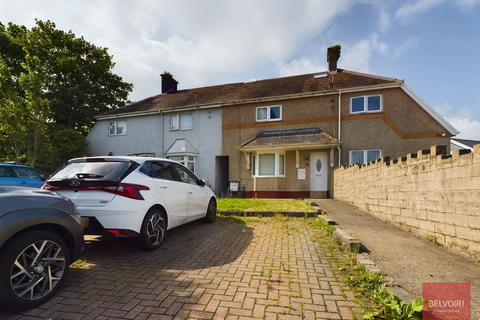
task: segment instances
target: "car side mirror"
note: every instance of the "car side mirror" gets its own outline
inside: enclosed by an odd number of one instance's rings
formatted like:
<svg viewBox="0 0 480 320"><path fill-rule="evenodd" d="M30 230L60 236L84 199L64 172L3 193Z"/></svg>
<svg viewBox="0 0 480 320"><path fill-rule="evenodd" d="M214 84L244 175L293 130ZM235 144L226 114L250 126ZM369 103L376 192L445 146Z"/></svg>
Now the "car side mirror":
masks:
<svg viewBox="0 0 480 320"><path fill-rule="evenodd" d="M40 178L41 180L45 181L47 177L46 175L42 174L41 173Z"/></svg>
<svg viewBox="0 0 480 320"><path fill-rule="evenodd" d="M198 185L204 187L206 184L207 186L207 181L204 179L200 179L198 183Z"/></svg>

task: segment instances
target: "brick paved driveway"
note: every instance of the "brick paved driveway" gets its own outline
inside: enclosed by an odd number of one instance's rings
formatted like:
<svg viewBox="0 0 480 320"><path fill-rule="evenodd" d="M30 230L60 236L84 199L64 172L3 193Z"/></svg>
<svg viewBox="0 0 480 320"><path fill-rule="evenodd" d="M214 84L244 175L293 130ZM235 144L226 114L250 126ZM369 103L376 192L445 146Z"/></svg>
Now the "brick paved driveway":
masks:
<svg viewBox="0 0 480 320"><path fill-rule="evenodd" d="M19 314L10 314L0 311L0 319L195 319L315 319L348 319L360 316L361 311L352 292L343 288L343 284L333 274L330 259L322 247L322 241L332 241L321 237L319 243L313 241L319 231L311 229L304 219L257 218L260 222L249 223L233 218L219 220L214 225L195 222L171 231L166 242L160 250L148 253L138 251L128 239L108 239L90 242L85 254L86 263L72 269L65 287L50 301L39 308Z"/></svg>

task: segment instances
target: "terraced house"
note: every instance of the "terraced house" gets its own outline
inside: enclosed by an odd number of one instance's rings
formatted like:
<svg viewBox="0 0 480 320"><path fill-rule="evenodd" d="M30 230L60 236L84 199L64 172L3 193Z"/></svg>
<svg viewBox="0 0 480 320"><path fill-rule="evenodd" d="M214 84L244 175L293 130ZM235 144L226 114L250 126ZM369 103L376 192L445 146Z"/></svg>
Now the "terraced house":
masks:
<svg viewBox="0 0 480 320"><path fill-rule="evenodd" d="M162 94L111 111L100 116L89 137L92 154L142 154L167 157L181 161L200 176L208 179L217 193L224 193L232 181L237 181L248 197L328 197L333 186L332 173L336 166L373 161L383 156L397 157L436 144L449 145L451 137L458 133L451 125L409 89L402 80L338 69L337 62L340 56L340 46L330 47L327 53L329 71L295 76L182 90L177 90L177 83L169 73L162 74Z"/></svg>

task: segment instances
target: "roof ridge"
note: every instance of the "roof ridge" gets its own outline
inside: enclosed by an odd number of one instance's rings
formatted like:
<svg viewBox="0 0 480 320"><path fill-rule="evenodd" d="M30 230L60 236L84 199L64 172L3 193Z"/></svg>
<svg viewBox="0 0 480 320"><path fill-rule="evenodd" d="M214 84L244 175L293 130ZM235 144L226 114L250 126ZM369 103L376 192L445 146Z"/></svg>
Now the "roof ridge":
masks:
<svg viewBox="0 0 480 320"><path fill-rule="evenodd" d="M206 88L218 87L222 86L235 85L239 85L253 83L267 81L284 79L291 78L303 77L307 76L312 75L312 76L317 74L326 72L328 71L321 71L317 72L309 73L293 75L277 77L267 78L261 79L257 79L250 81L236 82L232 82L221 84L202 86L178 90L177 92L187 92L191 90L196 90Z"/></svg>
<svg viewBox="0 0 480 320"><path fill-rule="evenodd" d="M154 95L128 104L124 106L113 108L97 117L108 116L119 114L139 113L148 111L154 113L161 110L212 104L222 104L237 101L257 100L263 98L280 98L284 96L289 99L292 95L306 95L312 93L326 92L332 90L330 83L331 79L326 77L314 77L320 73L330 73L323 71L302 74L262 79L249 82L235 82L183 89L171 93ZM403 84L403 80L346 70L340 68L334 78L338 79L338 89L344 89L382 85Z"/></svg>

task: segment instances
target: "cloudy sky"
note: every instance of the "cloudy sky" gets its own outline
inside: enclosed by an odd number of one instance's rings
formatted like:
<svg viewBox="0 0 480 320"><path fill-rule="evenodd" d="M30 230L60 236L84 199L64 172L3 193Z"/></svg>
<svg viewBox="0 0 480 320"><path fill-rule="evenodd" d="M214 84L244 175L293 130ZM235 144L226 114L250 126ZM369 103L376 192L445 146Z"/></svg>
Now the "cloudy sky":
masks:
<svg viewBox="0 0 480 320"><path fill-rule="evenodd" d="M52 20L62 29L69 30L98 45L108 47L116 63L115 71L135 86L129 100L135 101L160 92L160 72L170 71L184 88L321 71L326 70L325 52L328 45L338 43L342 45L342 56L338 66L348 69L405 79L408 85L449 120L461 131L460 137L480 140L480 0L408 0L404 1L302 0L178 0L172 1L150 0L41 0L0 0L0 19L2 23L12 22L32 26L35 18Z"/></svg>

